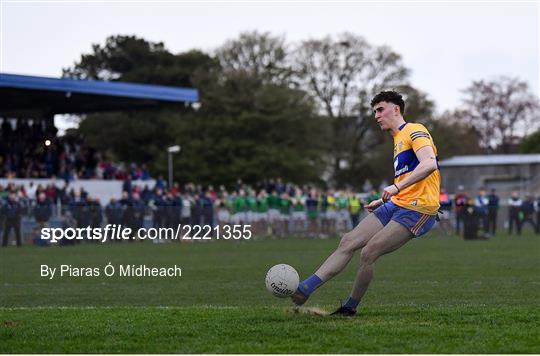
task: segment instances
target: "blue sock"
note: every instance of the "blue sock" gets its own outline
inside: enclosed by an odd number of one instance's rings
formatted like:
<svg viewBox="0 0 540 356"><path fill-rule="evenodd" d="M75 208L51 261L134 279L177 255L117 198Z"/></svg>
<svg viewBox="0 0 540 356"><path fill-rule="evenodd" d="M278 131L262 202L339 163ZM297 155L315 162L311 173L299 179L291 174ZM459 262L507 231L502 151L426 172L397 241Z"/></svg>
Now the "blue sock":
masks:
<svg viewBox="0 0 540 356"><path fill-rule="evenodd" d="M314 274L313 274L299 284L298 290L307 297L317 288L324 282L319 278L319 277Z"/></svg>
<svg viewBox="0 0 540 356"><path fill-rule="evenodd" d="M350 296L349 297L343 306L343 307L351 309L356 310L357 307L359 303L360 302L354 299Z"/></svg>

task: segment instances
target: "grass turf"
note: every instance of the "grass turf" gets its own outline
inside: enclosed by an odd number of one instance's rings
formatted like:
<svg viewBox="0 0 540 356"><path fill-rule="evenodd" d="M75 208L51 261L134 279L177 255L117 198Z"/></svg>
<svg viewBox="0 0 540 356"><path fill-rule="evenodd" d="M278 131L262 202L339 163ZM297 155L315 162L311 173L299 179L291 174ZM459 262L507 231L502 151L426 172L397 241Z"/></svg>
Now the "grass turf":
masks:
<svg viewBox="0 0 540 356"><path fill-rule="evenodd" d="M377 262L374 281L363 302L359 316L351 320L291 313L289 301L272 297L264 288L264 274L271 265L284 262L295 266L302 277L311 273L337 244L337 239L315 240L296 238L240 242L226 241L186 244L166 244L132 243L43 248L31 247L1 249L0 254L0 353L133 353L137 352L228 353L540 353L540 313L540 238L531 234L519 237L497 236L489 241L467 241L432 234L426 238L415 240ZM167 267L176 264L182 267L182 277L63 277L50 280L39 276L40 264L55 266L66 264L78 267L103 267L110 262L114 264L142 264ZM343 273L314 293L307 305L332 310L347 296L355 271L356 260Z"/></svg>

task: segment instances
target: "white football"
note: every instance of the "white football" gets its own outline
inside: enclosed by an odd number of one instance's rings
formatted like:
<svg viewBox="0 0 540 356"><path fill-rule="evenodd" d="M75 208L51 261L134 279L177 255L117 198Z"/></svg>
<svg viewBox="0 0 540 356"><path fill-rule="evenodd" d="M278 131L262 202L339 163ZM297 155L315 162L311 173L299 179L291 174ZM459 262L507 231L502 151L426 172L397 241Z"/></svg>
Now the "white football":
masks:
<svg viewBox="0 0 540 356"><path fill-rule="evenodd" d="M278 264L269 269L269 271L267 272L265 281L267 290L275 296L283 298L290 296L297 290L299 283L299 276L297 272L294 268L289 265L285 264Z"/></svg>

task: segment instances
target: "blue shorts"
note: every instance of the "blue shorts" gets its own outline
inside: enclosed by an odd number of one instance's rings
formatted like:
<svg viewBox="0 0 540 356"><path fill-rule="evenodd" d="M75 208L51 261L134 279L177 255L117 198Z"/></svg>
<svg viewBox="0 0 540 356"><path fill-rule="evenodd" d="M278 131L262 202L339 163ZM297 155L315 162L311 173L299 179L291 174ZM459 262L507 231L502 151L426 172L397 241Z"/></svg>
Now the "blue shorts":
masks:
<svg viewBox="0 0 540 356"><path fill-rule="evenodd" d="M401 207L395 204L390 200L379 207L373 212L383 225L385 226L392 220L404 226L416 237L418 237L428 232L433 226L436 220L436 215L429 215Z"/></svg>

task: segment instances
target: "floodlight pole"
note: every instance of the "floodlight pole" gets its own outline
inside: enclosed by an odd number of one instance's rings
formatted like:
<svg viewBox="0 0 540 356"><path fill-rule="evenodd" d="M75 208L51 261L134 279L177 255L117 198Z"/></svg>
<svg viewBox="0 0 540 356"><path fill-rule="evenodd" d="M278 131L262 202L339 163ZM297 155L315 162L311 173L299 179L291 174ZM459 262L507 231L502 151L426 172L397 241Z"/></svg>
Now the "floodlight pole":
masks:
<svg viewBox="0 0 540 356"><path fill-rule="evenodd" d="M176 146L171 146L167 148L168 154L168 180L169 190L172 189L173 181L173 164L172 155L175 153L179 152L182 148L178 145L174 145Z"/></svg>

